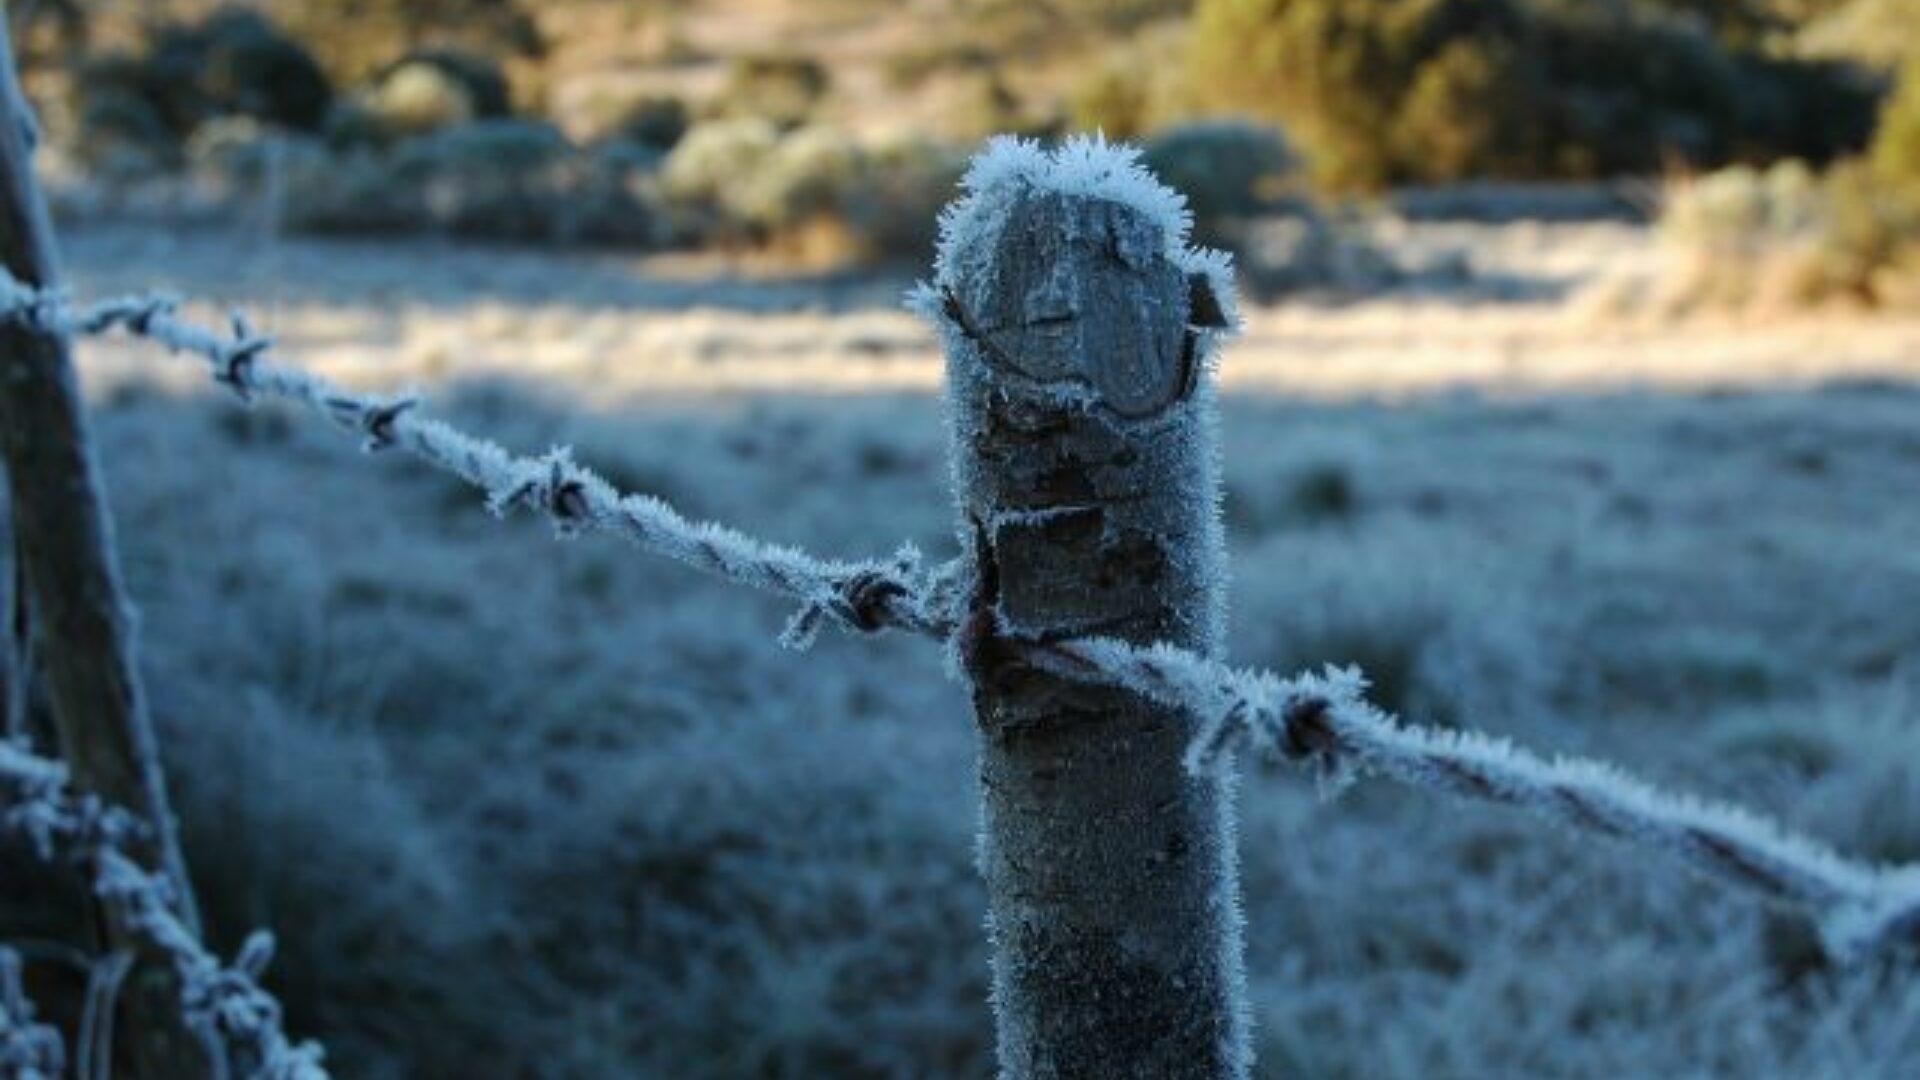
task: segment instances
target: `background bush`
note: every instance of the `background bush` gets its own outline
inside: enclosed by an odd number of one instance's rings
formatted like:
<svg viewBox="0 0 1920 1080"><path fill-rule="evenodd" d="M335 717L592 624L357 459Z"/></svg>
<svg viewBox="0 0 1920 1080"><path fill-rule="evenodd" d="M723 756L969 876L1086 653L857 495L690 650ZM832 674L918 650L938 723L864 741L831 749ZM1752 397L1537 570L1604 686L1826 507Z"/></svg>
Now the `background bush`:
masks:
<svg viewBox="0 0 1920 1080"><path fill-rule="evenodd" d="M452 125L504 117L512 111L508 82L498 65L484 57L449 49L437 49L414 53L400 59L375 78L360 103L380 136L389 138L424 134Z"/></svg>
<svg viewBox="0 0 1920 1080"><path fill-rule="evenodd" d="M1898 86L1884 108L1872 150L1872 159L1877 170L1889 183L1920 188L1920 56L1906 64Z"/></svg>
<svg viewBox="0 0 1920 1080"><path fill-rule="evenodd" d="M729 65L726 84L717 102L717 111L724 116L761 118L782 127L798 126L810 118L830 90L831 80L826 68L818 59L794 54L764 54L738 58Z"/></svg>
<svg viewBox="0 0 1920 1080"><path fill-rule="evenodd" d="M1684 184L1670 195L1661 223L1662 236L1677 244L1688 260L1675 302L1684 306L1787 307L1841 300L1873 307L1920 307L1920 192L1860 160L1852 160L1819 175L1798 161L1785 161L1763 170L1736 166Z"/></svg>
<svg viewBox="0 0 1920 1080"><path fill-rule="evenodd" d="M519 0L269 0L271 11L304 41L309 42L331 73L344 83L362 82L392 65L397 58L422 49L447 49L506 58L538 58L545 46L533 17L531 4Z"/></svg>
<svg viewBox="0 0 1920 1080"><path fill-rule="evenodd" d="M146 60L173 127L184 134L212 115L239 115L294 129L315 130L323 123L332 99L331 83L305 47L256 13L237 9L218 12L197 25L163 29L155 35Z"/></svg>
<svg viewBox="0 0 1920 1080"><path fill-rule="evenodd" d="M865 144L836 129L814 126L784 132L765 120L721 120L698 125L673 149L661 172L659 189L679 242L784 248L806 260L835 262L853 258L928 254L939 208L950 197L963 165L961 153L934 143L908 139Z"/></svg>
<svg viewBox="0 0 1920 1080"><path fill-rule="evenodd" d="M1655 172L1674 163L1710 164L1746 154L1799 154L1819 161L1864 143L1871 129L1876 90L1844 67L1732 50L1700 21L1625 0L1199 0L1189 61L1199 94L1209 103L1248 109L1281 120L1303 140L1316 175L1333 186L1367 188L1399 182L1452 180L1471 176L1582 177Z"/></svg>
<svg viewBox="0 0 1920 1080"><path fill-rule="evenodd" d="M1162 180L1185 195L1194 216L1196 235L1203 243L1231 245L1231 221L1258 212L1269 200L1275 186L1299 164L1280 132L1270 126L1237 119L1217 119L1171 126L1154 135L1143 147L1143 162Z"/></svg>
<svg viewBox="0 0 1920 1080"><path fill-rule="evenodd" d="M623 103L604 131L610 137L620 139L664 153L677 145L691 127L692 119L685 102L674 96L650 94Z"/></svg>
<svg viewBox="0 0 1920 1080"><path fill-rule="evenodd" d="M332 86L310 53L264 18L250 11L223 10L198 23L158 27L140 51L89 59L79 65L72 90L78 122L72 140L84 159L96 164L133 154L159 166L179 163L184 142L201 125L216 118L239 116L294 130L318 130L326 121L333 98Z"/></svg>

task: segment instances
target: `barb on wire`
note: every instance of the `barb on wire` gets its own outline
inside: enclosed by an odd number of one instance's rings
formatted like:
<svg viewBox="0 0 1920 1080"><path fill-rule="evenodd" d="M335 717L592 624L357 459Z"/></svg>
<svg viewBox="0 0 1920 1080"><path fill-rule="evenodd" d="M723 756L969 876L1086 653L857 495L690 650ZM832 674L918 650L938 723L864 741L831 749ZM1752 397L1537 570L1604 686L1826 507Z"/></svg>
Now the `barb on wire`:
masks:
<svg viewBox="0 0 1920 1080"><path fill-rule="evenodd" d="M59 1080L65 1068L65 1047L57 1030L37 1020L34 1006L24 991L22 964L19 953L0 945L0 1076L15 1080Z"/></svg>
<svg viewBox="0 0 1920 1080"><path fill-rule="evenodd" d="M249 937L233 964L222 963L174 913L168 884L124 855L123 844L140 830L137 820L121 809L103 806L96 798L71 794L65 767L11 742L0 743L0 829L24 834L42 859L65 858L85 866L92 875L94 892L145 940L165 955L181 977L183 1014L189 1025L221 1047L238 1074L252 1080L326 1080L322 1048L310 1041L294 1044L284 1035L280 1003L258 981L272 953L272 936L260 931ZM6 1063L6 1026L0 1014L0 1064ZM4 993L0 993L0 1013L8 1013Z"/></svg>
<svg viewBox="0 0 1920 1080"><path fill-rule="evenodd" d="M724 526L692 521L652 495L619 493L560 447L536 458L521 457L422 414L417 396L365 396L268 359L273 344L236 317L225 335L179 318L177 301L158 296L107 301L82 308L0 273L0 319L20 320L54 332L99 333L118 327L205 360L213 377L247 399L274 397L295 402L362 436L367 450L399 447L480 487L496 514L524 506L547 516L561 536L604 529L707 573L795 598L801 605L780 640L804 649L828 620L860 633L893 628L948 642L957 672L986 652L1068 678L1121 686L1188 712L1197 720L1186 764L1197 773L1220 767L1240 747L1265 748L1310 766L1330 790L1361 774L1379 774L1425 790L1517 807L1577 829L1659 850L1716 879L1813 910L1830 953L1845 959L1920 940L1920 867L1881 867L1862 864L1745 810L1659 791L1605 764L1577 759L1546 759L1501 740L1403 724L1368 704L1358 672L1334 670L1284 680L1268 672L1243 671L1167 645L1141 647L1105 638L1043 643L1005 635L992 609L967 611L962 579L981 572L958 560L930 569L910 546L889 560L836 561L769 544Z"/></svg>

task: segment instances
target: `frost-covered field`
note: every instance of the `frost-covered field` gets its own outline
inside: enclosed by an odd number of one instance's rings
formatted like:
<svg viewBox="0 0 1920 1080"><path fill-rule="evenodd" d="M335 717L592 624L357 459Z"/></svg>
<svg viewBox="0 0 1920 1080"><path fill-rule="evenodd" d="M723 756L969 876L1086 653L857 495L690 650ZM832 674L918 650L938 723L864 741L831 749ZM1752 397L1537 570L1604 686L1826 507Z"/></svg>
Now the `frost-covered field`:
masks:
<svg viewBox="0 0 1920 1080"><path fill-rule="evenodd" d="M804 657L774 647L785 610L603 539L558 543L535 521L494 522L471 492L402 458L368 460L335 431L198 392L193 365L110 345L85 354L165 749L205 907L226 940L259 923L282 936L275 974L297 1031L324 1037L344 1076L987 1076L991 1063L967 705L924 642L829 638ZM1457 243L1550 285L1522 304L1434 296L1258 311L1224 371L1234 660L1279 668L1357 661L1410 717L1510 734L1539 749L1607 755L1658 781L1752 802L1864 856L1920 857L1920 324L1814 318L1785 326L1660 322L1615 312L1645 241L1622 226L1421 232L1409 244ZM1256 766L1245 785L1241 853L1263 1077L1910 1077L1920 1070L1920 975L1820 971L1806 927L1658 863L1556 834L1529 821L1368 784L1326 804L1300 776ZM471 428L528 451L565 441L613 480L767 536L832 553L881 554L908 538L942 557L954 550L932 335L896 309L905 280L711 283L689 268L428 246L399 248L74 229L66 242L82 296L157 285L258 310L298 359L368 384L415 383Z"/></svg>

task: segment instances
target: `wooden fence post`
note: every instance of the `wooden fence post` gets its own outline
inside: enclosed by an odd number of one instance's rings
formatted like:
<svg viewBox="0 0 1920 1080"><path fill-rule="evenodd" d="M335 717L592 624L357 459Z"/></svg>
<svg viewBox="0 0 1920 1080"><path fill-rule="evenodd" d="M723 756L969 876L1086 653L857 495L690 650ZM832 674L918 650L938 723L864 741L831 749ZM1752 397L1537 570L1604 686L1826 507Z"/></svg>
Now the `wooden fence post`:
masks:
<svg viewBox="0 0 1920 1080"><path fill-rule="evenodd" d="M1249 1066L1230 779L1190 776L1181 766L1192 723L1180 713L1127 692L1070 681L1027 667L991 645L996 634L1041 639L1102 635L1219 653L1225 587L1212 396L1206 362L1212 332L1228 324L1224 261L1187 250L1178 199L1133 165L1129 152L1081 140L1052 153L1002 140L974 162L964 198L948 211L935 279L916 300L941 330L946 349L958 499L979 573L973 613L959 647L973 681L983 813L978 859L989 890L999 1063L1006 1078L1242 1078Z"/></svg>
<svg viewBox="0 0 1920 1080"><path fill-rule="evenodd" d="M19 569L16 552L9 529L0 530L0 738L13 739L23 738L27 732L27 714L30 697L30 627L24 580Z"/></svg>
<svg viewBox="0 0 1920 1080"><path fill-rule="evenodd" d="M121 586L111 527L65 334L19 324L0 327L0 450L5 456L17 552L39 642L38 654L61 745L77 789L139 814L148 829L128 854L172 885L177 915L197 932L198 923L136 664L128 604ZM0 20L0 261L22 282L49 288L59 283L50 219L32 170L34 123L16 72L4 20ZM124 1047L134 1075L149 1080L190 1080L210 1074L208 1051L183 1023L177 977L159 953L148 957L138 935L109 921L105 936L113 946L146 956L122 990Z"/></svg>

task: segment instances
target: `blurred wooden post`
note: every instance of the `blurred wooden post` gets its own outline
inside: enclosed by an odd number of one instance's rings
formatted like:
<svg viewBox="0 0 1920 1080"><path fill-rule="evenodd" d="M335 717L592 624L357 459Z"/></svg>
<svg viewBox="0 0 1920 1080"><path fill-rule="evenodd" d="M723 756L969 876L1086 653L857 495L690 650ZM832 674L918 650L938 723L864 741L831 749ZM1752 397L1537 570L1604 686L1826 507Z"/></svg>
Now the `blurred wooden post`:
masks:
<svg viewBox="0 0 1920 1080"><path fill-rule="evenodd" d="M11 323L0 328L0 450L5 456L15 537L33 622L42 646L37 651L61 746L77 788L138 814L149 830L131 853L143 865L162 874L174 888L177 912L190 927L198 924L136 665L129 609L120 581L111 527L66 337ZM51 222L32 170L33 118L18 80L4 20L0 20L0 260L17 279L47 288L58 284ZM122 990L123 1052L141 1080L191 1080L211 1074L207 1051L183 1023L177 977L165 961L148 955ZM111 945L145 954L127 928L109 922L104 931Z"/></svg>
<svg viewBox="0 0 1920 1080"><path fill-rule="evenodd" d="M997 634L1046 639L1102 634L1140 643L1168 641L1211 655L1220 648L1224 579L1212 398L1197 330L1224 322L1208 281L1170 256L1165 220L1125 202L1067 193L1013 174L973 194L965 228L951 226L934 287L924 298L945 339L959 501L981 580L961 647L973 681L983 813L978 859L989 890L999 1063L1007 1079L1140 1077L1238 1080L1249 1069L1230 780L1189 776L1182 766L1190 719L1131 693L1066 680L1025 666L991 644Z"/></svg>
<svg viewBox="0 0 1920 1080"><path fill-rule="evenodd" d="M19 739L27 735L27 714L30 698L30 627L24 581L19 570L16 550L10 529L0 534L0 552L4 552L4 559L0 559L0 738Z"/></svg>

